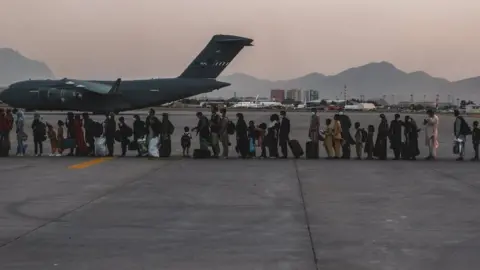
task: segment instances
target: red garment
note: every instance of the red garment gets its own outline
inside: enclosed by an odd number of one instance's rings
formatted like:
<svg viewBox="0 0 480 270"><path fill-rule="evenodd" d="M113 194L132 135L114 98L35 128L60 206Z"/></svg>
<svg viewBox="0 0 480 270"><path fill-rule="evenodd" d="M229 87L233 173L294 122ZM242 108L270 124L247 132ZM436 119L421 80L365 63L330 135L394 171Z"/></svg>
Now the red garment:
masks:
<svg viewBox="0 0 480 270"><path fill-rule="evenodd" d="M14 119L12 114L7 114L6 117L6 125L9 131L11 131L13 128Z"/></svg>
<svg viewBox="0 0 480 270"><path fill-rule="evenodd" d="M79 154L88 154L88 149L84 138L84 134L82 120L74 120L74 126L75 138Z"/></svg>

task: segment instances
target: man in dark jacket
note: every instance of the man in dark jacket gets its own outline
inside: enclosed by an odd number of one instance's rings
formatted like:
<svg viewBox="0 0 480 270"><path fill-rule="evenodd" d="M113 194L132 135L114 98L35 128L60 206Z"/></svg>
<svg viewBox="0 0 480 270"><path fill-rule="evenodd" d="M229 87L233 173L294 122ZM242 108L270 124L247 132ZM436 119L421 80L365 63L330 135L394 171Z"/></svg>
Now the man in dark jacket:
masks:
<svg viewBox="0 0 480 270"><path fill-rule="evenodd" d="M133 131L131 127L126 124L125 121L124 117L123 116L119 118L119 123L118 123L120 138L122 154L121 155L123 158L126 154L128 145L130 143L129 136L130 138L133 134Z"/></svg>
<svg viewBox="0 0 480 270"><path fill-rule="evenodd" d="M279 145L281 149L282 154L282 158L287 158L288 156L288 145L290 129L290 121L286 116L286 112L281 110L280 114L281 120L280 119L279 138Z"/></svg>
<svg viewBox="0 0 480 270"><path fill-rule="evenodd" d="M65 124L67 131L67 139L71 139L75 140L74 120L74 116L73 112L68 112L67 114L67 118ZM73 147L71 148L69 153L68 156L73 156L74 154L74 147ZM61 145L60 147L62 147Z"/></svg>
<svg viewBox="0 0 480 270"><path fill-rule="evenodd" d="M208 145L210 134L208 119L204 116L202 112L197 112L196 117L197 115L198 121L197 126L192 129L192 131L196 131L200 138L200 149L204 150L208 150Z"/></svg>
<svg viewBox="0 0 480 270"><path fill-rule="evenodd" d="M94 121L90 118L88 113L83 113L82 116L83 120L83 124L85 131L85 140L88 146L89 155L93 155L94 153L95 146L94 143L93 129Z"/></svg>
<svg viewBox="0 0 480 270"><path fill-rule="evenodd" d="M136 142L141 138L147 134L147 131L145 126L145 122L141 120L139 115L134 115L133 130L133 136L134 142ZM143 156L142 155L142 154L139 147L137 145L137 153L138 151L137 157Z"/></svg>
<svg viewBox="0 0 480 270"><path fill-rule="evenodd" d="M114 113L110 113L107 117L104 123L105 129L104 133L105 135L106 142L108 151L108 156L113 156L114 154L115 133L116 129L116 122L114 117Z"/></svg>
<svg viewBox="0 0 480 270"><path fill-rule="evenodd" d="M465 152L465 144L467 137L467 136L471 134L471 129L468 124L465 120L460 114L459 110L455 110L454 113L456 119L454 123L454 134L456 138L462 140L462 143L460 143L460 147L461 149L459 152L459 156L456 161L463 161L464 156Z"/></svg>
<svg viewBox="0 0 480 270"><path fill-rule="evenodd" d="M400 158L402 147L402 123L400 119L400 115L399 114L395 114L394 118L395 119L391 121L389 132L389 136L391 148L394 152L394 156L395 156L394 160L399 160Z"/></svg>

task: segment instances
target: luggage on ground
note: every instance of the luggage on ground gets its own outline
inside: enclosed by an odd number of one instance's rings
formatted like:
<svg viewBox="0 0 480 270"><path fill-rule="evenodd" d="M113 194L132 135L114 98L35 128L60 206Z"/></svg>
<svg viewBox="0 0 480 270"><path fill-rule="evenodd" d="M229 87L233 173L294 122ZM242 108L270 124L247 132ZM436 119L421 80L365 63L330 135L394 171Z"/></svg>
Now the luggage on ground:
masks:
<svg viewBox="0 0 480 270"><path fill-rule="evenodd" d="M298 158L304 155L304 152L298 140L289 140L289 142L288 143L293 155L294 155L295 158Z"/></svg>
<svg viewBox="0 0 480 270"><path fill-rule="evenodd" d="M141 155L145 155L148 154L148 147L146 137L142 137L137 140L137 146L139 151Z"/></svg>
<svg viewBox="0 0 480 270"><path fill-rule="evenodd" d="M138 150L138 143L137 141L133 141L129 143L128 146L128 150L130 151L134 151Z"/></svg>
<svg viewBox="0 0 480 270"><path fill-rule="evenodd" d="M159 137L155 137L151 139L150 140L148 144L148 154L150 157L154 157L158 158L160 156L159 153L159 146L158 148L159 141Z"/></svg>
<svg viewBox="0 0 480 270"><path fill-rule="evenodd" d="M75 139L64 139L62 142L61 148L63 149L67 149L76 148L76 143Z"/></svg>
<svg viewBox="0 0 480 270"><path fill-rule="evenodd" d="M102 157L107 155L106 137L97 137L95 138L94 139L94 155Z"/></svg>
<svg viewBox="0 0 480 270"><path fill-rule="evenodd" d="M315 144L314 142L310 141L306 143L306 158L309 159L318 159L319 157L319 144Z"/></svg>
<svg viewBox="0 0 480 270"><path fill-rule="evenodd" d="M211 153L210 150L206 149L207 150L199 149L195 149L193 152L193 158L198 159L202 159L209 158L211 157Z"/></svg>
<svg viewBox="0 0 480 270"><path fill-rule="evenodd" d="M463 140L461 139L456 139L458 138L454 139L453 152L455 154L460 154L462 151L463 144L462 146Z"/></svg>

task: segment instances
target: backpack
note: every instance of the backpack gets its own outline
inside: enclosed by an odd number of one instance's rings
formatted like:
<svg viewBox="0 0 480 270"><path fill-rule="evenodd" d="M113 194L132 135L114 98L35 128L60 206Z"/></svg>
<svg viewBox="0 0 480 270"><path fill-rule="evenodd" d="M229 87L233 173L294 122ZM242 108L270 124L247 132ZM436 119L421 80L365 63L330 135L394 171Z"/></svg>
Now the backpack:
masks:
<svg viewBox="0 0 480 270"><path fill-rule="evenodd" d="M131 137L133 134L133 129L130 127L126 125L124 125L124 129L125 133L124 135L127 137Z"/></svg>
<svg viewBox="0 0 480 270"><path fill-rule="evenodd" d="M45 123L44 123L41 121L39 121L35 129L35 133L39 135L39 136L46 135L46 127Z"/></svg>
<svg viewBox="0 0 480 270"><path fill-rule="evenodd" d="M185 147L189 145L190 143L190 136L187 134L183 134L181 138L181 143L182 147Z"/></svg>
<svg viewBox="0 0 480 270"><path fill-rule="evenodd" d="M461 118L461 122L462 120L461 127L461 133L462 133L466 135L471 135L472 133L472 131L470 127L466 121L462 116Z"/></svg>
<svg viewBox="0 0 480 270"><path fill-rule="evenodd" d="M365 129L361 129L362 138L362 142L365 143L367 141L368 135L368 134Z"/></svg>
<svg viewBox="0 0 480 270"><path fill-rule="evenodd" d="M233 135L235 132L235 125L232 121L228 120L227 128L227 132L229 135Z"/></svg>

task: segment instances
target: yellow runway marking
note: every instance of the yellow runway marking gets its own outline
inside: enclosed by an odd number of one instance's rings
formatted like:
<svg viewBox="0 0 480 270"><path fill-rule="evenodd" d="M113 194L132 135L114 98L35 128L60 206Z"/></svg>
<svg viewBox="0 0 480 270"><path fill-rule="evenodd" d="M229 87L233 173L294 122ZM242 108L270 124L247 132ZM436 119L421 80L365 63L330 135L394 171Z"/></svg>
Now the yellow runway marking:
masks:
<svg viewBox="0 0 480 270"><path fill-rule="evenodd" d="M87 168L91 166L105 162L110 160L114 158L112 157L100 157L102 158L98 158L94 159L84 162L72 165L67 168L71 169L82 169Z"/></svg>

